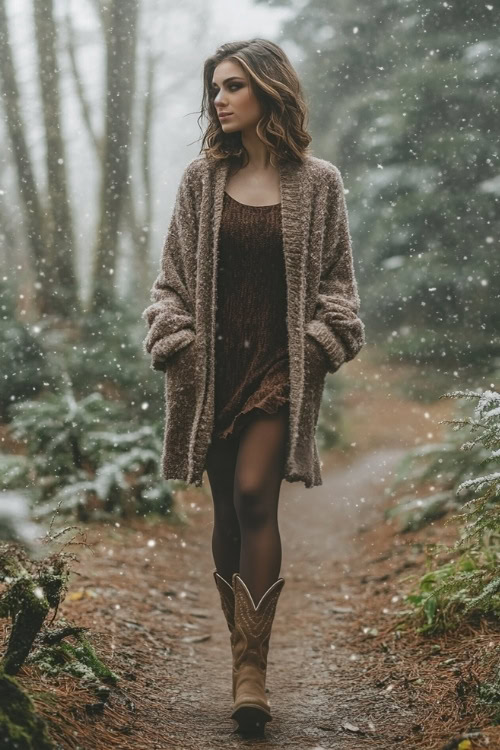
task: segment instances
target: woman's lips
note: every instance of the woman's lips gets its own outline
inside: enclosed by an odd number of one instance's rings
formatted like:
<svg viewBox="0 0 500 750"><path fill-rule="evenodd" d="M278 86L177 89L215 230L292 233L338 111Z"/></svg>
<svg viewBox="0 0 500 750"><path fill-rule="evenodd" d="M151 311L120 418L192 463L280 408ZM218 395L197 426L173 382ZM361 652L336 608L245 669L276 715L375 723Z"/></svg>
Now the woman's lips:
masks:
<svg viewBox="0 0 500 750"><path fill-rule="evenodd" d="M230 114L223 114L219 115L219 119L225 119L232 116L233 113L228 113Z"/></svg>

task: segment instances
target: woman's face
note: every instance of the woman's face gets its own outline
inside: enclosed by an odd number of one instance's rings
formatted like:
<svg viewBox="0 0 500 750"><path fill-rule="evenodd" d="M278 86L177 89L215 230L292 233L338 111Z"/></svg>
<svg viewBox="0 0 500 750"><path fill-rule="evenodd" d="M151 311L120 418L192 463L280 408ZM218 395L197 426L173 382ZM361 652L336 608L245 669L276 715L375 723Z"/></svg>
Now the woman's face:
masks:
<svg viewBox="0 0 500 750"><path fill-rule="evenodd" d="M212 89L214 101L218 116L226 111L231 116L219 118L220 126L224 132L236 132L255 128L262 115L261 105L252 90L250 82L245 71L239 63L226 59L215 68L212 80Z"/></svg>

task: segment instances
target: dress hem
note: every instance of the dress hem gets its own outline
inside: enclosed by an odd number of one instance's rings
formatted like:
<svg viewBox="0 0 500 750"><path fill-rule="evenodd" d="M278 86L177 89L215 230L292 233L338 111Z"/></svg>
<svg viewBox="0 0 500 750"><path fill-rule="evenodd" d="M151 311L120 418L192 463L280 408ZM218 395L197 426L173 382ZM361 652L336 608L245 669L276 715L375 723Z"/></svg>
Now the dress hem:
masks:
<svg viewBox="0 0 500 750"><path fill-rule="evenodd" d="M248 406L239 412L228 427L214 436L220 439L225 439L234 435L236 429L240 427L239 423L242 418L254 409L260 409L269 414L276 413L281 406L289 402L289 398L287 395L281 396L273 393L272 396L264 400L261 404Z"/></svg>

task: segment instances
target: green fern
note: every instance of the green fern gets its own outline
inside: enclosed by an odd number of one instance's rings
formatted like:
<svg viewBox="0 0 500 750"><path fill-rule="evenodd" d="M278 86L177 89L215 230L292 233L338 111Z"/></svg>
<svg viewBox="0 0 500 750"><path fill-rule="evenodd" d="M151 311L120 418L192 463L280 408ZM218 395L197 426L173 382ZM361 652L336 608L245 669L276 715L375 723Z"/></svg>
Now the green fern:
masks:
<svg viewBox="0 0 500 750"><path fill-rule="evenodd" d="M444 552L455 555L454 559L431 570L420 578L417 591L407 595L406 599L412 608L403 614L416 621L420 632L434 632L455 627L467 616L490 614L496 616L500 615L500 578L498 574L498 566L500 555L500 472L494 470L482 475L461 480L455 488L455 495L464 495L469 498L460 506L462 512L456 514L451 520L461 524L460 536L450 548L440 548L429 553L428 566L435 565L438 554ZM481 393L470 391L458 391L447 393L443 397L462 397L479 400L472 417L442 421L453 425L453 431L468 427L479 434L475 438L462 444L459 450L473 452L478 466L497 466L500 455L500 394L494 391L487 390Z"/></svg>
<svg viewBox="0 0 500 750"><path fill-rule="evenodd" d="M173 508L173 492L171 484L161 478L162 435L161 424L143 425L131 416L126 403L105 399L101 393L93 393L79 400L74 395L69 384L62 395L50 394L46 398L21 402L11 407L12 420L9 426L12 437L24 447L25 454L7 457L0 455L0 481L6 488L30 491L35 517L42 518L56 511L63 513L75 513L81 521L112 513L122 514L156 512L171 513Z"/></svg>

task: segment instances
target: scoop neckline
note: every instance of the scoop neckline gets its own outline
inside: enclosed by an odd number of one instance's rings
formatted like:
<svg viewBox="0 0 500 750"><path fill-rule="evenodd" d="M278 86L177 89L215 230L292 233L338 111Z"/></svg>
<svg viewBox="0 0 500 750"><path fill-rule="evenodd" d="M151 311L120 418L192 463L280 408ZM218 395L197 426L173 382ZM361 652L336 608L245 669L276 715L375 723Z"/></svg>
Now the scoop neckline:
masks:
<svg viewBox="0 0 500 750"><path fill-rule="evenodd" d="M235 203L246 208L257 209L265 209L274 208L278 206L281 206L281 202L275 204L257 205L259 206L249 204L245 204L240 202L235 199L226 191L224 191L225 196L226 196Z"/></svg>

